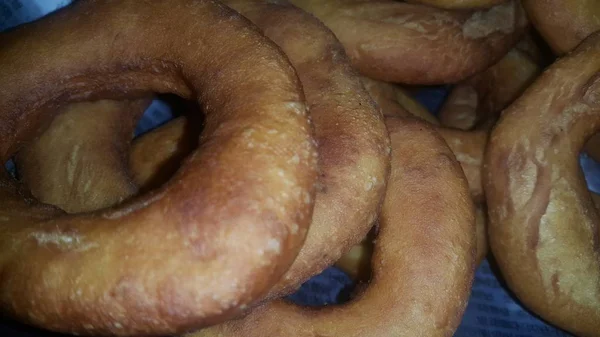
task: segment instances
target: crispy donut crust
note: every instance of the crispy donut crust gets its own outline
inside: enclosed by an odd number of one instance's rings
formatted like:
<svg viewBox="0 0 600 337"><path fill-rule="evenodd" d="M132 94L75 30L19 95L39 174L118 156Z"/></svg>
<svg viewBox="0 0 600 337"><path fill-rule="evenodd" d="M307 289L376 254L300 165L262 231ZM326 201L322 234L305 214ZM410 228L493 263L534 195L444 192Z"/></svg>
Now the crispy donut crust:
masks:
<svg viewBox="0 0 600 337"><path fill-rule="evenodd" d="M473 207L465 178L451 151L435 131L425 123L414 119L386 118L392 144L392 169L383 208L379 218L379 230L372 261L373 276L366 291L349 303L315 308L305 308L277 300L255 309L246 318L231 321L189 335L189 337L270 336L343 336L347 337L362 336L451 336L459 324L467 302L474 273L475 233ZM425 204L428 212L422 211Z"/></svg>
<svg viewBox="0 0 600 337"><path fill-rule="evenodd" d="M388 0L375 1L365 0L337 0L331 1L309 0L292 0L294 4L314 14L320 19L333 31L343 44L354 66L364 75L379 80L409 84L431 84L456 83L484 70L499 60L519 40L527 25L525 14L518 1L510 1L483 11L452 11Z"/></svg>
<svg viewBox="0 0 600 337"><path fill-rule="evenodd" d="M596 0L522 0L523 5L532 23L557 55L562 55L574 49L585 38L596 31L600 29L600 3Z"/></svg>
<svg viewBox="0 0 600 337"><path fill-rule="evenodd" d="M137 121L149 104L149 98L135 101L127 100L123 101L105 100L90 102L82 102L70 104L57 115L48 128L41 136L23 148L17 155L15 160L21 180L35 198L41 202L59 207L69 213L76 213L92 211L112 206L136 194L138 190L136 185L130 176L127 161L131 141Z"/></svg>
<svg viewBox="0 0 600 337"><path fill-rule="evenodd" d="M219 322L233 316L264 295L291 265L303 242L312 214L317 155L300 85L293 68L280 50L243 17L217 2L196 0L156 1L80 1L38 21L0 35L0 83L7 83L0 92L0 159L6 160L43 130L60 104L103 97L120 98L167 92L198 101L207 117L199 149L191 155L173 178L162 188L113 209L67 217L60 211L23 196L22 189L3 172L0 178L0 216L3 234L0 239L0 302L3 312L24 321L53 330L83 334L171 334Z"/></svg>
<svg viewBox="0 0 600 337"><path fill-rule="evenodd" d="M600 255L598 246L598 212L594 206L582 174L577 157L586 140L600 128L600 34L593 34L571 53L553 64L506 110L492 133L486 153L483 177L489 212L490 226L490 244L501 271L509 286L525 305L548 321L579 336L600 336Z"/></svg>

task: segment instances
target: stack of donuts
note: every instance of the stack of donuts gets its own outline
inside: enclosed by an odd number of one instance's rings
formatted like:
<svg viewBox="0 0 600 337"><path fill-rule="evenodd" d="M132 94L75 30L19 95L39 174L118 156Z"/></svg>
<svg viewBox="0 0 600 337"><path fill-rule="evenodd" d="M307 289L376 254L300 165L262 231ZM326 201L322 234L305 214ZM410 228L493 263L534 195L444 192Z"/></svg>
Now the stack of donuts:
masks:
<svg viewBox="0 0 600 337"><path fill-rule="evenodd" d="M41 19L0 33L0 159L16 163L16 172L0 171L0 309L5 316L47 330L86 336L301 336L453 336L464 314L477 266L487 257L497 265L500 277L523 305L550 324L579 336L600 336L600 253L598 199L588 190L577 159L582 149L598 159L595 134L600 128L600 14L600 4L592 0L379 0L222 0L80 0ZM348 303L306 308L285 299L308 280L334 264L361 283ZM147 106L158 97L178 97L179 117L135 138L134 131ZM413 98L414 91L433 85L451 85L451 91L436 116Z"/></svg>

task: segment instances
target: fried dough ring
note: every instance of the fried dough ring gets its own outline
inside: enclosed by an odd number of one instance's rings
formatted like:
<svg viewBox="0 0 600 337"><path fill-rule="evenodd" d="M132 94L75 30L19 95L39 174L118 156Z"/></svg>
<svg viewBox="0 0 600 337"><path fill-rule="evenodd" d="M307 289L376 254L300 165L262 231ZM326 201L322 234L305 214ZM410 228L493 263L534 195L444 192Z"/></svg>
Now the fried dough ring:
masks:
<svg viewBox="0 0 600 337"><path fill-rule="evenodd" d="M309 0L292 0L294 4L314 14L326 24L333 31L343 44L354 66L364 75L379 80L409 84L432 84L455 83L482 71L498 61L519 39L526 26L526 18L519 2L512 0L484 11L450 11L431 7L388 0L377 1L363 0L339 0L331 1Z"/></svg>
<svg viewBox="0 0 600 337"><path fill-rule="evenodd" d="M308 309L277 300L257 308L242 320L234 320L188 335L193 337L266 336L370 336L451 336L458 326L467 302L474 273L473 257L475 242L473 206L463 174L451 151L433 129L423 122L414 119L386 118L392 144L392 169L383 208L379 218L379 230L372 261L373 276L367 289L353 301L342 305Z"/></svg>
<svg viewBox="0 0 600 337"><path fill-rule="evenodd" d="M549 67L520 98L507 109L492 133L486 155L484 169L484 181L489 210L490 226L490 244L501 271L509 286L525 305L548 321L579 336L597 336L600 331L600 257L598 246L598 211L594 206L579 166L577 155L587 139L600 128L600 34L596 33L589 37L575 50Z"/></svg>
<svg viewBox="0 0 600 337"><path fill-rule="evenodd" d="M585 38L594 32L600 29L600 3L596 0L522 0L523 5L532 23L557 55L562 55L574 49Z"/></svg>
<svg viewBox="0 0 600 337"><path fill-rule="evenodd" d="M379 211L385 190L385 185L389 171L389 140L382 117L347 60L342 47L333 34L315 18L295 7L282 1L271 3L263 1L228 1L223 2L237 10L261 28L267 36L281 47L297 70L305 91L310 110L319 149L320 176L312 222L303 248L292 266L281 280L269 293L266 299L279 297L292 293L304 282L331 265L365 236L373 225ZM131 167L134 177L140 177L142 171L156 172L155 164L166 163L165 159L173 154L168 151L157 157L156 141L151 137L160 137L160 144L181 144L185 141L185 120L179 120L161 130L156 136L151 133L134 142L132 149ZM144 154L153 154L154 158L144 158ZM170 145L165 145L164 149L175 149Z"/></svg>
<svg viewBox="0 0 600 337"><path fill-rule="evenodd" d="M83 102L70 104L57 115L48 128L40 137L20 151L15 160L21 180L36 199L41 202L59 207L69 213L88 212L112 206L119 203L137 193L137 187L128 173L127 161L129 146L137 121L151 100L125 101L104 100L93 102Z"/></svg>
<svg viewBox="0 0 600 337"><path fill-rule="evenodd" d="M410 3L415 3L427 5L441 8L450 9L474 9L489 8L507 1L508 0L406 0Z"/></svg>
<svg viewBox="0 0 600 337"><path fill-rule="evenodd" d="M60 104L104 97L118 98L144 95L154 92L169 92L198 100L206 115L206 125L200 139L200 149L190 156L174 178L160 189L113 209L67 217L62 211L23 197L22 189L2 171L0 185L2 232L0 239L0 302L4 313L32 324L54 330L83 334L170 334L215 323L238 314L242 308L263 296L290 266L301 247L312 214L317 158L300 85L291 65L280 51L241 16L216 2L179 0L170 2L140 1L81 1L40 20L0 36L1 83L6 83L0 93L0 158L5 161L46 125ZM35 46L35 58L29 56Z"/></svg>

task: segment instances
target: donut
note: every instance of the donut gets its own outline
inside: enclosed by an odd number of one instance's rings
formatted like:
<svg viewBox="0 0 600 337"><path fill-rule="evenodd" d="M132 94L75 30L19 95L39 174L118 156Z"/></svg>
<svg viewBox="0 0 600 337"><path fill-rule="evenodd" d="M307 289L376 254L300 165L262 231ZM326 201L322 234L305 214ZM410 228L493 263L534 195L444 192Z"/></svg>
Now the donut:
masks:
<svg viewBox="0 0 600 337"><path fill-rule="evenodd" d="M505 111L492 132L486 152L483 175L485 192L488 205L490 246L502 274L508 285L522 303L545 320L578 336L598 336L600 329L600 256L598 245L598 212L587 189L577 158L586 140L599 130L600 120L600 34L594 33L583 41L576 49L553 64Z"/></svg>
<svg viewBox="0 0 600 337"><path fill-rule="evenodd" d="M122 101L106 100L74 103L67 106L54 118L46 131L38 138L20 150L15 159L20 179L31 193L38 201L59 207L68 213L87 212L109 207L119 203L137 193L137 187L128 173L127 161L129 146L137 121L149 104L149 100L142 99L135 101L126 100Z"/></svg>
<svg viewBox="0 0 600 337"><path fill-rule="evenodd" d="M252 24L232 10L216 2L196 0L156 1L112 0L106 1L79 1L40 20L0 35L0 83L4 83L0 95L0 158L6 161L45 129L58 109L74 102L98 99L137 99L152 93L172 93L198 102L206 116L198 150L194 151L167 185L110 209L68 216L62 210L38 202L4 171L0 175L0 216L3 234L0 240L0 308L4 314L46 329L79 334L116 335L162 335L179 333L230 319L258 300L277 282L295 259L303 243L312 214L317 173L317 154L301 85L287 57Z"/></svg>
<svg viewBox="0 0 600 337"><path fill-rule="evenodd" d="M252 2L227 0L223 2L241 13L262 29L266 36L276 43L286 54L295 68L303 85L315 131L315 136L319 149L319 162L320 172L312 222L304 246L293 264L276 286L271 289L265 300L280 297L294 292L302 283L331 265L365 236L373 225L382 203L387 177L389 173L389 138L382 118L368 94L362 87L360 79L350 65L341 46L333 34L320 22L306 13L283 1L272 3L261 1ZM140 145L136 141L133 151ZM139 169L132 167L134 172Z"/></svg>
<svg viewBox="0 0 600 337"><path fill-rule="evenodd" d="M312 0L292 0L294 4L315 15L332 30L343 44L354 66L365 76L389 82L424 85L451 83L456 83L484 70L495 63L516 44L528 23L519 2L511 0L488 9L479 11L453 11L389 0L379 1L349 0L322 1Z"/></svg>
<svg viewBox="0 0 600 337"><path fill-rule="evenodd" d="M293 305L281 300L273 301L255 309L243 319L234 320L187 335L188 337L271 336L386 336L451 336L459 324L467 302L474 273L474 258L475 236L473 206L464 176L451 151L432 127L418 119L388 118L386 122L392 143L392 169L382 210L379 217L379 226L372 259L373 275L368 287L351 301L342 305L307 308Z"/></svg>
<svg viewBox="0 0 600 337"><path fill-rule="evenodd" d="M492 7L508 0L407 0L407 2L412 3L422 4L436 7L448 9L476 9L487 8Z"/></svg>
<svg viewBox="0 0 600 337"><path fill-rule="evenodd" d="M592 33L600 29L600 2L593 0L522 0L523 5L531 22L557 55L562 55L574 49L581 41Z"/></svg>

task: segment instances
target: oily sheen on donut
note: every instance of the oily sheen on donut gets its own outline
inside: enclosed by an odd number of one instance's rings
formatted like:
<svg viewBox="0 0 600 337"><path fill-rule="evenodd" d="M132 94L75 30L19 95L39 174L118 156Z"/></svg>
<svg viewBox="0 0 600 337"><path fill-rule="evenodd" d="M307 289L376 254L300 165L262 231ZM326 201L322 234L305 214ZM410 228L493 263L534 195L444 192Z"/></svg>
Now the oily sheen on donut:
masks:
<svg viewBox="0 0 600 337"><path fill-rule="evenodd" d="M114 208L67 217L61 210L41 204L26 195L22 188L2 171L0 183L0 275L0 305L3 313L46 329L82 334L155 335L173 334L226 320L263 296L287 270L301 247L312 215L317 156L300 83L292 66L278 48L245 19L221 4L210 1L175 0L171 1L80 1L41 20L0 35L0 83L4 83L0 95L0 159L7 160L48 125L55 110L70 102L100 98L142 97L153 92L169 92L198 102L206 116L199 148L191 154L176 175L161 188Z"/></svg>
<svg viewBox="0 0 600 337"><path fill-rule="evenodd" d="M474 273L474 258L475 236L473 206L464 176L451 151L433 129L423 122L412 119L385 118L392 142L392 169L384 203L379 219L379 229L372 260L373 276L366 290L349 303L318 308L303 308L278 300L257 308L243 319L234 320L193 333L189 337L278 336L329 336L334 337L377 336L451 336L458 326L467 302Z"/></svg>
<svg viewBox="0 0 600 337"><path fill-rule="evenodd" d="M431 84L456 83L484 70L499 60L519 39L527 24L525 14L518 1L509 1L481 11L452 11L421 5L410 4L398 1L342 0L325 1L315 0L292 0L294 4L315 15L327 25L341 41L353 64L363 75L384 81L411 84Z"/></svg>
<svg viewBox="0 0 600 337"><path fill-rule="evenodd" d="M137 187L128 173L127 161L129 146L138 119L151 100L121 101L105 100L93 102L72 103L57 115L48 128L40 137L20 150L15 160L21 180L36 199L44 203L57 206L69 213L76 213L96 210L114 205L137 193Z"/></svg>
<svg viewBox="0 0 600 337"><path fill-rule="evenodd" d="M600 34L596 33L589 37L571 53L553 64L506 110L493 131L487 148L483 175L490 219L490 246L508 286L525 305L546 320L579 336L600 336L600 262L598 222L598 212L587 189L577 158L586 140L600 129Z"/></svg>

